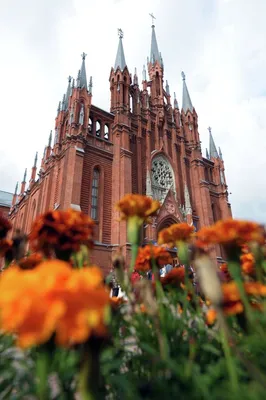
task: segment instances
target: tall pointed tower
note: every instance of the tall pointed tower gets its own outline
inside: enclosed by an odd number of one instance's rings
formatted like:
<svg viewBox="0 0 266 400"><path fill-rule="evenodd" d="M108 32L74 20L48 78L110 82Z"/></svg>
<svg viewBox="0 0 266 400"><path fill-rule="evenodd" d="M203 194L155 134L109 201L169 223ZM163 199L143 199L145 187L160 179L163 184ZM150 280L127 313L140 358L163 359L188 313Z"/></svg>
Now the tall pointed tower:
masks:
<svg viewBox="0 0 266 400"><path fill-rule="evenodd" d="M114 120L112 129L113 147L113 166L112 189L112 206L113 210L112 217L112 242L117 243L126 242L126 226L125 222L120 222L118 213L115 209L115 205L121 197L128 193L132 192L132 183L130 178L132 174L132 155L130 151L130 133L131 129L130 106L130 92L131 78L126 63L123 45L123 33L121 29L118 29L119 42L114 66L111 70L109 81L110 81L111 99L111 110L114 114Z"/></svg>
<svg viewBox="0 0 266 400"><path fill-rule="evenodd" d="M129 87L130 89L131 80L128 69L126 64L124 51L123 46L123 31L120 29L118 29L119 43L114 66L111 70L109 81L110 81L111 99L111 112L117 113L121 113L125 114L129 112L130 100L130 94Z"/></svg>

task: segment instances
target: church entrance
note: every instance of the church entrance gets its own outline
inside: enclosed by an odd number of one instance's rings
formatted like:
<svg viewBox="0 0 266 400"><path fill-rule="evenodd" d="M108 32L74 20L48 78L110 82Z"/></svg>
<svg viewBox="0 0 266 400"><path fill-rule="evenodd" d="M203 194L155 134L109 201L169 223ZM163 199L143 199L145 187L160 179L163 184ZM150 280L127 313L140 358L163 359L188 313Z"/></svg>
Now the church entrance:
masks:
<svg viewBox="0 0 266 400"><path fill-rule="evenodd" d="M172 225L180 222L175 216L171 215L170 215L168 216L167 216L160 221L157 227L157 238L160 231L171 226ZM167 251L171 254L172 258L172 266L175 267L179 265L178 252L177 248L167 248Z"/></svg>

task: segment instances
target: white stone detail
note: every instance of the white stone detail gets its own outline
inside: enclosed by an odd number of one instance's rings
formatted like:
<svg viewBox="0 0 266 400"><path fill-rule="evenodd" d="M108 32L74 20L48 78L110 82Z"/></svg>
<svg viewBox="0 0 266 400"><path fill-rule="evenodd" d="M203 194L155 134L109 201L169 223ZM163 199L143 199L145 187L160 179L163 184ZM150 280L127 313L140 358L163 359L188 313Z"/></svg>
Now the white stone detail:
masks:
<svg viewBox="0 0 266 400"><path fill-rule="evenodd" d="M224 174L222 170L220 168L220 174L221 184L224 185L225 183Z"/></svg>
<svg viewBox="0 0 266 400"><path fill-rule="evenodd" d="M151 181L153 198L163 203L170 188L175 194L175 188L174 173L172 168L170 164L166 158L162 155L158 155L158 156L154 158L152 162L151 175Z"/></svg>

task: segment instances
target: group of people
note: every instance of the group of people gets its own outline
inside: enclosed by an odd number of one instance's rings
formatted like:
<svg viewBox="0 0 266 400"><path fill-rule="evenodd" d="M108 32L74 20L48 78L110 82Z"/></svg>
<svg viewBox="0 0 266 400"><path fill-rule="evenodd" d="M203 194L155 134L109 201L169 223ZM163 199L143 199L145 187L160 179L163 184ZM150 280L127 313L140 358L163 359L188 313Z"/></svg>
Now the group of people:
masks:
<svg viewBox="0 0 266 400"><path fill-rule="evenodd" d="M116 277L115 270L111 271L111 277L110 281L111 291L110 296L113 297L121 297L125 294L122 292ZM165 265L160 269L159 273L160 277L163 277L169 273L173 268L178 267L184 267L179 263L178 259L174 259L173 264L169 264ZM131 275L131 282L133 285L138 281L144 277L137 271L135 269ZM153 270L151 270L147 272L147 279L153 281L154 279L154 275L152 271ZM193 275L194 277L194 272L192 267L189 267L189 273Z"/></svg>

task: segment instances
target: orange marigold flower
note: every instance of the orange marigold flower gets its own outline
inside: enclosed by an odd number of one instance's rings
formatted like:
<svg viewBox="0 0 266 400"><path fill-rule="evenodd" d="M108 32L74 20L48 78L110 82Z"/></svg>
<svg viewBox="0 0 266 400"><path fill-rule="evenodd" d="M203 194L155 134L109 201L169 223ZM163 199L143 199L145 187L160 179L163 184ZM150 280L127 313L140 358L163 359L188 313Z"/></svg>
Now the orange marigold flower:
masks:
<svg viewBox="0 0 266 400"><path fill-rule="evenodd" d="M241 267L244 274L250 275L254 274L255 270L255 259L252 253L246 253L242 255L240 259L241 261Z"/></svg>
<svg viewBox="0 0 266 400"><path fill-rule="evenodd" d="M158 241L159 244L163 244L165 243L169 245L170 246L175 246L177 241L182 241L186 242L190 240L194 231L194 227L189 225L186 223L178 223L172 225L168 228L166 228L159 232Z"/></svg>
<svg viewBox="0 0 266 400"><path fill-rule="evenodd" d="M12 227L11 223L9 221L4 215L3 213L0 213L0 239L4 239L6 236L8 232Z"/></svg>
<svg viewBox="0 0 266 400"><path fill-rule="evenodd" d="M121 220L126 220L133 216L137 216L145 221L149 217L155 215L157 211L160 207L160 202L151 198L147 196L136 194L127 194L119 201L116 207L121 212L122 216Z"/></svg>
<svg viewBox="0 0 266 400"><path fill-rule="evenodd" d="M1 317L0 324L2 330L7 333L16 334L19 346L24 348L44 343L54 334L56 342L60 345L66 346L76 343L83 343L91 334L106 335L105 316L106 307L109 303L109 296L102 283L103 277L101 271L96 267L85 268L81 270L74 270L70 268L69 264L58 260L43 261L33 270L23 270L15 266L3 272L0 281L0 313Z"/></svg>
<svg viewBox="0 0 266 400"><path fill-rule="evenodd" d="M234 302L229 302L223 305L223 312L227 315L231 315L240 314L244 311L244 307L241 301L238 301Z"/></svg>
<svg viewBox="0 0 266 400"><path fill-rule="evenodd" d="M153 258L155 262L158 267L158 268L162 268L162 266L166 264L171 263L172 259L170 254L167 250L163 248L158 246L146 245L145 247L141 248L139 248L137 259L136 258L135 270L145 272L147 272L152 269L152 260Z"/></svg>
<svg viewBox="0 0 266 400"><path fill-rule="evenodd" d="M24 257L23 258L19 260L18 265L21 269L32 269L34 268L43 261L43 256L39 253L33 253L28 256Z"/></svg>
<svg viewBox="0 0 266 400"><path fill-rule="evenodd" d="M161 278L161 282L163 286L170 285L176 286L180 286L183 282L184 284L185 275L185 271L184 267L177 267L175 268L174 268L168 273L163 277Z"/></svg>
<svg viewBox="0 0 266 400"><path fill-rule="evenodd" d="M206 321L207 325L211 325L210 326L214 324L217 318L217 311L214 309L209 309L206 314Z"/></svg>
<svg viewBox="0 0 266 400"><path fill-rule="evenodd" d="M93 230L94 222L85 214L72 209L64 211L57 210L55 211L50 211L38 217L33 224L31 233L29 237L33 245L36 250L42 250L52 248L61 251L69 250L74 251L79 251L81 243L92 246L93 242L92 235L93 237Z"/></svg>
<svg viewBox="0 0 266 400"><path fill-rule="evenodd" d="M237 284L233 281L229 282L222 285L223 297L223 302L224 304L237 302L242 300L241 299L240 293L237 286ZM247 295L260 296L266 296L266 285L263 284L259 282L245 282L244 284L244 288Z"/></svg>
<svg viewBox="0 0 266 400"><path fill-rule="evenodd" d="M197 239L196 244L200 247L207 246L212 244L235 245L240 246L246 243L254 241L258 243L263 244L265 240L265 234L264 230L262 226L256 223L247 221L243 221L231 219L221 220L214 225L210 227L205 227L200 230L196 235Z"/></svg>
<svg viewBox="0 0 266 400"><path fill-rule="evenodd" d="M266 296L266 285L263 284L259 282L247 282L245 283L244 284L245 290L248 295L261 296Z"/></svg>
<svg viewBox="0 0 266 400"><path fill-rule="evenodd" d="M235 302L240 300L240 294L237 286L235 282L233 281L230 282L222 284L223 300L224 303Z"/></svg>
<svg viewBox="0 0 266 400"><path fill-rule="evenodd" d="M10 251L12 249L13 241L8 239L3 239L1 240L0 241L0 257L4 257L8 251Z"/></svg>

